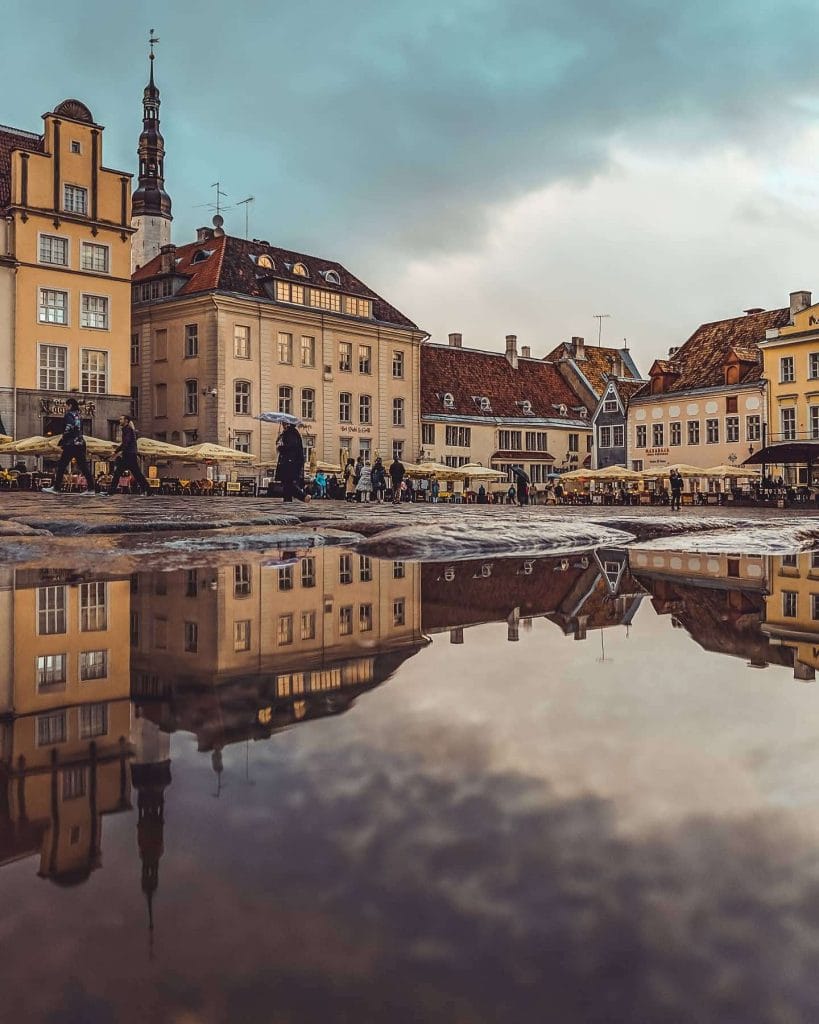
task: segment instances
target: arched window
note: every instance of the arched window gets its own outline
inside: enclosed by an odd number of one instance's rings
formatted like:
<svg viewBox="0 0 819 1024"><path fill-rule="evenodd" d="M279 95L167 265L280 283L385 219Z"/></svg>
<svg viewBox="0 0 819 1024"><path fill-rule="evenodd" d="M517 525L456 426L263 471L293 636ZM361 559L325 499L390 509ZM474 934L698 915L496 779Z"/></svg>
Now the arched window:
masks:
<svg viewBox="0 0 819 1024"><path fill-rule="evenodd" d="M328 284L339 285L341 284L340 277L338 273L334 270L329 270L324 273L325 280Z"/></svg>
<svg viewBox="0 0 819 1024"><path fill-rule="evenodd" d="M274 261L268 254L261 254L257 260L257 267L264 269L274 269Z"/></svg>
<svg viewBox="0 0 819 1024"><path fill-rule="evenodd" d="M293 274L304 277L309 277L308 271L305 265L301 262L297 262L293 267Z"/></svg>
<svg viewBox="0 0 819 1024"><path fill-rule="evenodd" d="M288 385L280 385L278 391L278 412L292 415L293 397L293 388Z"/></svg>
<svg viewBox="0 0 819 1024"><path fill-rule="evenodd" d="M234 382L234 412L238 415L250 415L251 411L251 382L238 380Z"/></svg>
<svg viewBox="0 0 819 1024"><path fill-rule="evenodd" d="M303 388L301 392L301 417L305 420L315 420L315 390L311 388Z"/></svg>
<svg viewBox="0 0 819 1024"><path fill-rule="evenodd" d="M366 394L361 394L359 401L359 420L361 424L367 424L371 423L371 415L372 403L371 396Z"/></svg>
<svg viewBox="0 0 819 1024"><path fill-rule="evenodd" d="M198 415L198 380L194 379L187 379L184 385L184 415Z"/></svg>
<svg viewBox="0 0 819 1024"><path fill-rule="evenodd" d="M739 384L740 372L740 368L738 364L728 364L725 368L725 380L726 384L731 385Z"/></svg>

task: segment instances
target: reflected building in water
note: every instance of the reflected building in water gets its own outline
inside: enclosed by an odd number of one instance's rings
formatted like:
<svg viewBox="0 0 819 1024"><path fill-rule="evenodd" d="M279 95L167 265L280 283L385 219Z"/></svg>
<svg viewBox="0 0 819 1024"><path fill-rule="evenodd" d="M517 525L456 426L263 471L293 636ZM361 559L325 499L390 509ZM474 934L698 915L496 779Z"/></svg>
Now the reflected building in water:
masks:
<svg viewBox="0 0 819 1024"><path fill-rule="evenodd" d="M103 816L130 808L129 760L131 719L128 631L129 584L127 579L74 579L62 572L6 570L0 588L0 820L0 863L39 853L41 875L64 885L84 880L100 863Z"/></svg>
<svg viewBox="0 0 819 1024"><path fill-rule="evenodd" d="M819 663L819 551L780 556L768 556L766 560L769 583L765 600L765 614L762 632L772 648L780 648L792 658L795 678L808 681L813 680Z"/></svg>

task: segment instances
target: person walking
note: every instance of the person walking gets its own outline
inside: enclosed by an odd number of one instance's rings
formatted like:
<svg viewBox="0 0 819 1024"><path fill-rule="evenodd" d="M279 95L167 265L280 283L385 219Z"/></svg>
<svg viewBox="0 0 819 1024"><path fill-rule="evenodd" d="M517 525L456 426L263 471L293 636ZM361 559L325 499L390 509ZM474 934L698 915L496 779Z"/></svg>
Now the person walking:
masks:
<svg viewBox="0 0 819 1024"><path fill-rule="evenodd" d="M349 502L353 502L355 497L356 479L356 475L355 463L353 459L349 458L346 463L343 476L344 482L345 501Z"/></svg>
<svg viewBox="0 0 819 1024"><path fill-rule="evenodd" d="M42 492L55 494L60 492L64 475L72 460L76 461L78 471L86 480L86 489L81 493L85 496L94 496L96 492L92 488L93 478L87 462L86 449L81 418L79 412L79 404L75 398L66 399L62 435L58 443L62 451L58 465L53 486L42 488Z"/></svg>
<svg viewBox="0 0 819 1024"><path fill-rule="evenodd" d="M305 461L305 454L303 442L298 430L294 425L288 424L281 433L278 442L278 458L275 477L283 486L283 502L292 502L294 496L305 502L310 500L310 496L306 495L302 487L303 473Z"/></svg>
<svg viewBox="0 0 819 1024"><path fill-rule="evenodd" d="M432 504L437 504L439 500L440 490L440 483L437 477L433 476L430 483L430 499Z"/></svg>
<svg viewBox="0 0 819 1024"><path fill-rule="evenodd" d="M671 471L669 478L671 494L671 511L679 511L681 508L681 496L683 484L683 479L681 474L675 469Z"/></svg>
<svg viewBox="0 0 819 1024"><path fill-rule="evenodd" d="M386 487L386 471L380 456L377 456L372 467L372 486L378 503L383 503Z"/></svg>
<svg viewBox="0 0 819 1024"><path fill-rule="evenodd" d="M405 469L402 463L396 456L388 469L391 481L393 494L393 504L398 505L401 499L401 485L403 481L405 473Z"/></svg>
<svg viewBox="0 0 819 1024"><path fill-rule="evenodd" d="M149 491L149 485L139 466L138 458L137 433L130 415L122 415L119 419L121 430L121 442L115 450L115 466L109 489L105 494L110 495L115 494L121 477L124 472L128 471L143 495L147 495Z"/></svg>
<svg viewBox="0 0 819 1024"><path fill-rule="evenodd" d="M356 490L359 495L362 502L369 503L371 499L371 495L373 487L372 474L372 469L368 461L364 461L361 467L358 480L356 484Z"/></svg>

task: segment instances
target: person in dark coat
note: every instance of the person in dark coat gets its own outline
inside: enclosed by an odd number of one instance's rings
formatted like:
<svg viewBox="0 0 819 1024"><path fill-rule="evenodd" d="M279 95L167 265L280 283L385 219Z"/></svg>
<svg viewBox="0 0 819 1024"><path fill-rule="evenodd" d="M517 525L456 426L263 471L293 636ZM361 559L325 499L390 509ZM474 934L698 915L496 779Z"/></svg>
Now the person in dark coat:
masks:
<svg viewBox="0 0 819 1024"><path fill-rule="evenodd" d="M302 439L296 427L292 425L287 425L280 436L278 443L278 458L275 477L283 486L283 498L285 502L292 502L294 496L302 501L309 500L301 486L305 461L305 453Z"/></svg>
<svg viewBox="0 0 819 1024"><path fill-rule="evenodd" d="M683 479L681 474L676 470L672 470L669 476L669 480L671 493L671 510L680 510L681 506L681 497L683 485Z"/></svg>
<svg viewBox="0 0 819 1024"><path fill-rule="evenodd" d="M92 489L93 479L86 457L86 446L83 434L83 430L78 401L72 397L66 400L62 435L58 443L62 450L53 486L43 488L43 492L59 494L65 472L72 460L76 461L78 470L86 479L86 489L84 495L93 496L96 492Z"/></svg>
<svg viewBox="0 0 819 1024"><path fill-rule="evenodd" d="M137 433L131 417L123 414L119 419L121 430L121 441L115 452L115 466L108 494L112 495L116 493L121 476L127 470L143 494L149 494L149 484L142 472L138 460Z"/></svg>
<svg viewBox="0 0 819 1024"><path fill-rule="evenodd" d="M375 461L372 467L372 479L373 489L378 503L382 503L384 498L384 493L386 489L386 471L380 456L378 456Z"/></svg>
<svg viewBox="0 0 819 1024"><path fill-rule="evenodd" d="M398 504L401 499L401 486L405 473L405 469L400 460L396 456L388 469L391 481L393 494L393 503Z"/></svg>

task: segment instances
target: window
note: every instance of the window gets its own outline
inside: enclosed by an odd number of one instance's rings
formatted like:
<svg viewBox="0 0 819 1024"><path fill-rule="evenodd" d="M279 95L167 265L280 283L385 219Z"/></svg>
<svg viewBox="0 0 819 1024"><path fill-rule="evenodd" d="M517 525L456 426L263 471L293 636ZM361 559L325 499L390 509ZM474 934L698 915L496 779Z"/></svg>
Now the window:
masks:
<svg viewBox="0 0 819 1024"><path fill-rule="evenodd" d="M313 588L316 584L315 559L312 555L301 559L301 584L303 588Z"/></svg>
<svg viewBox="0 0 819 1024"><path fill-rule="evenodd" d="M782 611L783 617L790 618L797 618L798 598L797 592L793 591L782 591Z"/></svg>
<svg viewBox="0 0 819 1024"><path fill-rule="evenodd" d="M310 305L319 308L337 312L341 312L341 295L324 290L310 288L308 291Z"/></svg>
<svg viewBox="0 0 819 1024"><path fill-rule="evenodd" d="M293 360L293 339L292 334L288 333L279 332L278 337L278 362L284 364L291 364Z"/></svg>
<svg viewBox="0 0 819 1024"><path fill-rule="evenodd" d="M107 297L85 294L81 295L81 309L80 326L86 328L107 330L109 326L109 301Z"/></svg>
<svg viewBox="0 0 819 1024"><path fill-rule="evenodd" d="M84 766L80 765L74 765L62 769L62 798L64 801L83 797L86 793L86 770Z"/></svg>
<svg viewBox="0 0 819 1024"><path fill-rule="evenodd" d="M352 567L352 556L349 554L343 554L339 556L339 584L349 584L353 582Z"/></svg>
<svg viewBox="0 0 819 1024"><path fill-rule="evenodd" d="M403 597L394 599L393 604L393 625L397 627L405 625L405 599Z"/></svg>
<svg viewBox="0 0 819 1024"><path fill-rule="evenodd" d="M393 579L404 579L406 573L404 561L393 561Z"/></svg>
<svg viewBox="0 0 819 1024"><path fill-rule="evenodd" d="M108 655L106 650L97 650L95 651L85 651L80 653L80 680L83 681L102 679L106 678L108 674Z"/></svg>
<svg viewBox="0 0 819 1024"><path fill-rule="evenodd" d="M547 441L548 439L546 431L527 431L525 435L525 449L529 451L547 452Z"/></svg>
<svg viewBox="0 0 819 1024"><path fill-rule="evenodd" d="M450 446L468 448L471 446L471 427L462 427L447 425L445 428L445 445Z"/></svg>
<svg viewBox="0 0 819 1024"><path fill-rule="evenodd" d="M364 318L371 318L371 304L370 300L360 299L346 296L344 300L345 308L345 312L349 315Z"/></svg>
<svg viewBox="0 0 819 1024"><path fill-rule="evenodd" d="M315 366L315 338L311 336L301 336L301 362L302 366L311 367Z"/></svg>
<svg viewBox="0 0 819 1024"><path fill-rule="evenodd" d="M394 460L402 461L404 457L404 440L393 440L392 445L392 456Z"/></svg>
<svg viewBox="0 0 819 1024"><path fill-rule="evenodd" d="M140 361L140 338L138 333L131 335L130 352L130 365L138 365Z"/></svg>
<svg viewBox="0 0 819 1024"><path fill-rule="evenodd" d="M251 453L251 433L247 431L236 431L234 435L234 442L233 446L235 450L246 453Z"/></svg>
<svg viewBox="0 0 819 1024"><path fill-rule="evenodd" d="M87 189L79 186L64 184L63 191L63 208L66 212L86 215L87 211Z"/></svg>
<svg viewBox="0 0 819 1024"><path fill-rule="evenodd" d="M155 386L155 417L167 417L167 385L164 383L160 383Z"/></svg>
<svg viewBox="0 0 819 1024"><path fill-rule="evenodd" d="M783 567L794 568L798 568L798 559L796 554L784 554L781 559L781 563Z"/></svg>
<svg viewBox="0 0 819 1024"><path fill-rule="evenodd" d="M293 613L288 613L278 616L277 635L277 645L288 645L293 643Z"/></svg>
<svg viewBox="0 0 819 1024"><path fill-rule="evenodd" d="M250 327L242 325L234 325L234 358L250 359L251 355L250 344Z"/></svg>
<svg viewBox="0 0 819 1024"><path fill-rule="evenodd" d="M83 349L81 356L81 391L92 394L105 394L107 390L107 369L108 355L105 351Z"/></svg>
<svg viewBox="0 0 819 1024"><path fill-rule="evenodd" d="M781 431L783 440L795 440L796 436L796 410L793 408L784 408L780 410L781 420Z"/></svg>
<svg viewBox="0 0 819 1024"><path fill-rule="evenodd" d="M301 614L301 627L300 631L302 640L315 639L316 633L316 615L315 611L303 611Z"/></svg>
<svg viewBox="0 0 819 1024"><path fill-rule="evenodd" d="M674 421L669 424L670 432L670 446L680 446L682 442L681 436L682 434L680 421Z"/></svg>
<svg viewBox="0 0 819 1024"><path fill-rule="evenodd" d="M809 379L815 379L819 378L819 352L815 352L809 354Z"/></svg>
<svg viewBox="0 0 819 1024"><path fill-rule="evenodd" d="M636 430L636 448L647 448L647 427L644 425L637 425Z"/></svg>
<svg viewBox="0 0 819 1024"><path fill-rule="evenodd" d="M245 381L235 381L234 386L234 413L238 415L250 415L251 409L250 392L251 386L249 382Z"/></svg>
<svg viewBox="0 0 819 1024"><path fill-rule="evenodd" d="M138 419L140 406L139 401L139 387L134 385L131 389L131 414L134 419Z"/></svg>
<svg viewBox="0 0 819 1024"><path fill-rule="evenodd" d="M403 398L394 398L392 404L392 420L393 426L405 426L405 403Z"/></svg>
<svg viewBox="0 0 819 1024"><path fill-rule="evenodd" d="M186 571L186 584L185 597L196 597L198 593L198 574L196 569Z"/></svg>
<svg viewBox="0 0 819 1024"><path fill-rule="evenodd" d="M184 391L184 415L198 415L198 381L194 379L185 380Z"/></svg>
<svg viewBox="0 0 819 1024"><path fill-rule="evenodd" d="M359 605L359 630L362 632L367 632L372 630L373 626L372 604L368 603Z"/></svg>
<svg viewBox="0 0 819 1024"><path fill-rule="evenodd" d="M198 623L187 621L184 624L184 651L187 653L198 653Z"/></svg>
<svg viewBox="0 0 819 1024"><path fill-rule="evenodd" d="M819 620L819 594L813 593L811 595L811 618L815 621Z"/></svg>
<svg viewBox="0 0 819 1024"><path fill-rule="evenodd" d="M251 620L238 620L234 622L234 652L245 652L250 650L251 640Z"/></svg>
<svg viewBox="0 0 819 1024"><path fill-rule="evenodd" d="M40 293L38 319L40 323L68 325L68 292L50 289L40 289Z"/></svg>
<svg viewBox="0 0 819 1024"><path fill-rule="evenodd" d="M339 634L342 636L351 635L353 622L353 606L343 606L339 608Z"/></svg>
<svg viewBox="0 0 819 1024"><path fill-rule="evenodd" d="M612 436L611 427L607 426L599 427L598 435L599 439L598 443L600 448L610 448L612 445Z"/></svg>
<svg viewBox="0 0 819 1024"><path fill-rule="evenodd" d="M65 654L39 655L36 660L37 684L38 689L56 686L63 686L66 682L66 670L67 658Z"/></svg>
<svg viewBox="0 0 819 1024"><path fill-rule="evenodd" d="M819 406L814 405L810 405L809 408L810 435L812 439L819 439Z"/></svg>
<svg viewBox="0 0 819 1024"><path fill-rule="evenodd" d="M282 566L277 569L277 589L282 592L292 591L294 587L294 580L293 567L289 565L287 566Z"/></svg>
<svg viewBox="0 0 819 1024"><path fill-rule="evenodd" d="M67 349L61 346L47 345L39 345L39 386L41 390L66 390L68 386L67 367Z"/></svg>
<svg viewBox="0 0 819 1024"><path fill-rule="evenodd" d="M339 342L339 371L352 372L352 343L346 342Z"/></svg>
<svg viewBox="0 0 819 1024"><path fill-rule="evenodd" d="M427 445L435 445L435 424L430 424L424 423L422 426L422 444Z"/></svg>
<svg viewBox="0 0 819 1024"><path fill-rule="evenodd" d="M715 418L706 419L706 441L708 444L719 443L719 420Z"/></svg>
<svg viewBox="0 0 819 1024"><path fill-rule="evenodd" d="M40 235L39 244L39 262L59 266L68 266L68 239L63 237L48 235Z"/></svg>
<svg viewBox="0 0 819 1024"><path fill-rule="evenodd" d="M632 460L632 470L635 472L642 472L643 470L644 464L643 460Z"/></svg>
<svg viewBox="0 0 819 1024"><path fill-rule="evenodd" d="M286 414L292 414L293 400L293 388L288 385L280 385L278 389L278 412Z"/></svg>
<svg viewBox="0 0 819 1024"><path fill-rule="evenodd" d="M99 273L109 273L109 247L103 244L84 242L81 243L81 270Z"/></svg>
<svg viewBox="0 0 819 1024"><path fill-rule="evenodd" d="M396 349L393 353L392 362L392 376L396 379L403 379L405 375L404 369L405 363L404 352Z"/></svg>
<svg viewBox="0 0 819 1024"><path fill-rule="evenodd" d="M352 397L350 393L343 392L339 394L339 421L348 423L351 422L351 413Z"/></svg>
<svg viewBox="0 0 819 1024"><path fill-rule="evenodd" d="M761 441L761 415L748 415L746 418L746 439L749 441Z"/></svg>
<svg viewBox="0 0 819 1024"><path fill-rule="evenodd" d="M37 716L37 746L42 746L65 742L67 737L67 720L65 710Z"/></svg>
<svg viewBox="0 0 819 1024"><path fill-rule="evenodd" d="M793 382L795 378L794 369L794 358L791 356L780 357L780 382L785 383Z"/></svg>
<svg viewBox="0 0 819 1024"><path fill-rule="evenodd" d="M138 611L133 610L130 612L129 623L129 632L130 646L134 648L139 646L140 638L140 617Z"/></svg>
<svg viewBox="0 0 819 1024"><path fill-rule="evenodd" d="M108 734L108 705L104 703L80 705L80 739L88 739Z"/></svg>
<svg viewBox="0 0 819 1024"><path fill-rule="evenodd" d="M726 442L732 443L740 441L740 423L739 416L727 416L725 421L726 431Z"/></svg>
<svg viewBox="0 0 819 1024"><path fill-rule="evenodd" d="M361 582L371 582L373 578L372 565L371 559L366 556L359 556L359 578Z"/></svg>
<svg viewBox="0 0 819 1024"><path fill-rule="evenodd" d="M700 442L700 424L698 420L689 420L687 423L687 437L689 445L698 445Z"/></svg>
<svg viewBox="0 0 819 1024"><path fill-rule="evenodd" d="M359 345L358 353L359 357L359 372L363 374L371 374L372 370L372 350L370 345Z"/></svg>
<svg viewBox="0 0 819 1024"><path fill-rule="evenodd" d="M160 361L167 360L167 329L155 330L154 341L154 361Z"/></svg>
<svg viewBox="0 0 819 1024"><path fill-rule="evenodd" d="M615 425L613 428L613 447L618 448L625 447L625 429L624 425Z"/></svg>
<svg viewBox="0 0 819 1024"><path fill-rule="evenodd" d="M239 598L248 596L251 592L251 568L249 564L239 564L234 567L234 597Z"/></svg>
<svg viewBox="0 0 819 1024"><path fill-rule="evenodd" d="M315 390L311 388L303 388L301 392L301 417L305 420L315 420Z"/></svg>
<svg viewBox="0 0 819 1024"><path fill-rule="evenodd" d="M42 635L49 635L62 634L66 632L66 588L62 586L37 588L36 604L37 610L37 634Z"/></svg>
<svg viewBox="0 0 819 1024"><path fill-rule="evenodd" d="M568 436L568 452L579 452L579 434L575 433L570 433Z"/></svg>
<svg viewBox="0 0 819 1024"><path fill-rule="evenodd" d="M107 629L107 589L105 581L97 581L80 585L79 595L80 599L80 631L85 632L103 631Z"/></svg>
<svg viewBox="0 0 819 1024"><path fill-rule="evenodd" d="M193 358L197 357L199 352L198 337L198 324L186 324L185 329L184 358Z"/></svg>
<svg viewBox="0 0 819 1024"><path fill-rule="evenodd" d="M371 396L367 395L361 395L359 399L359 422L362 424L367 424L371 423L371 404L372 406Z"/></svg>
<svg viewBox="0 0 819 1024"><path fill-rule="evenodd" d="M664 444L664 424L660 423L656 423L652 425L652 443L654 447L662 447Z"/></svg>
<svg viewBox="0 0 819 1024"><path fill-rule="evenodd" d="M303 263L297 262L293 267L293 273L298 276L307 277L309 276L308 272Z"/></svg>

